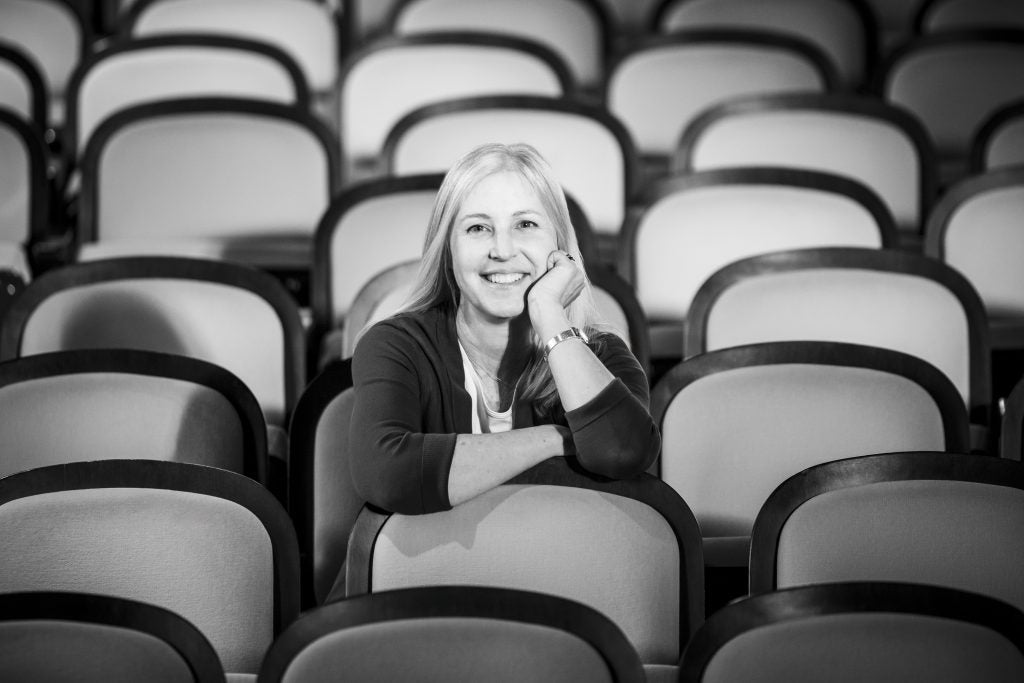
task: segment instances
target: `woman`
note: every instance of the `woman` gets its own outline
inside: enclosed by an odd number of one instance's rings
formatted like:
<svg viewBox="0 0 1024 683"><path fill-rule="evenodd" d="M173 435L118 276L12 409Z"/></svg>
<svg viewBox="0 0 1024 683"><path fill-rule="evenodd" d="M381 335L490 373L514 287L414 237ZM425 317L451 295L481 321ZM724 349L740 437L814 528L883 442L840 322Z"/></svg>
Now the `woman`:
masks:
<svg viewBox="0 0 1024 683"><path fill-rule="evenodd" d="M398 314L371 327L358 342L352 362L355 387L351 444L353 482L367 501L393 512L416 514L445 510L499 485L548 458L573 454L584 468L604 477L625 478L643 471L656 459L661 439L648 411L648 382L640 366L620 337L600 330L563 193L543 159L528 145L484 145L463 156L446 175L433 208L417 283L410 301Z"/></svg>

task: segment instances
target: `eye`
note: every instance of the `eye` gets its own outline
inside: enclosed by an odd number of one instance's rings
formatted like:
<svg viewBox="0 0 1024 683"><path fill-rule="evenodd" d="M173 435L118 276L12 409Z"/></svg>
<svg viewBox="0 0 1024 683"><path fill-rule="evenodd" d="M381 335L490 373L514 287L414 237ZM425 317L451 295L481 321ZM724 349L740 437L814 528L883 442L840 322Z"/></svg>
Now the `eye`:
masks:
<svg viewBox="0 0 1024 683"><path fill-rule="evenodd" d="M470 225L466 227L466 233L473 234L483 232L489 229L487 226L479 223L475 223Z"/></svg>
<svg viewBox="0 0 1024 683"><path fill-rule="evenodd" d="M521 228L534 228L539 227L535 221L527 219L523 219L525 220L520 221L518 225Z"/></svg>

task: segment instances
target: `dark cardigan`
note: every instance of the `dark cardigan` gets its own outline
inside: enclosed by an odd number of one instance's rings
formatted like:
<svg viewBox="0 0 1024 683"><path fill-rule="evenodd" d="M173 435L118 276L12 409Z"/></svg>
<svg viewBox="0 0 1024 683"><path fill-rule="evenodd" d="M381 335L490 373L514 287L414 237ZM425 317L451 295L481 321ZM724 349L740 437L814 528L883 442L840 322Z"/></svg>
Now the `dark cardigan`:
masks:
<svg viewBox="0 0 1024 683"><path fill-rule="evenodd" d="M449 509L448 480L457 434L472 432L471 398L465 389L465 378L452 309L439 309L400 315L374 325L361 339L353 356L354 402L350 443L352 482L365 500L386 510L407 514L420 514ZM513 417L513 428L555 423L570 427L580 464L592 473L611 478L626 478L644 471L655 460L660 449L660 434L648 411L649 389L645 373L624 342L616 335L604 334L592 346L615 379L587 404L565 414L560 408L551 415L542 414L530 401L517 401Z"/></svg>

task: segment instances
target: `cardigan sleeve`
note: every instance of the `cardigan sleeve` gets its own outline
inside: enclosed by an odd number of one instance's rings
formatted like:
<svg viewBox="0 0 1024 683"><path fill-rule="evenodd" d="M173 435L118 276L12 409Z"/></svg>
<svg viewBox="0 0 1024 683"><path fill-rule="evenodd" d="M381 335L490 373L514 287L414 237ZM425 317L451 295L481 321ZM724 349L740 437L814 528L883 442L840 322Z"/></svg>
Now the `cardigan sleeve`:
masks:
<svg viewBox="0 0 1024 683"><path fill-rule="evenodd" d="M455 446L456 433L430 433L429 425L424 425L422 401L424 362L411 337L386 324L379 324L367 331L357 347L353 359L354 401L350 434L350 467L353 484L367 502L390 511L406 514L420 514L451 508L448 498L448 478Z"/></svg>
<svg viewBox="0 0 1024 683"><path fill-rule="evenodd" d="M649 389L647 377L639 363L619 337L610 334L603 336L598 355L615 379L596 396L585 404L566 413L566 419L572 432L578 459L582 466L593 473L616 479L631 477L644 471L656 460L661 448L660 433L649 412Z"/></svg>

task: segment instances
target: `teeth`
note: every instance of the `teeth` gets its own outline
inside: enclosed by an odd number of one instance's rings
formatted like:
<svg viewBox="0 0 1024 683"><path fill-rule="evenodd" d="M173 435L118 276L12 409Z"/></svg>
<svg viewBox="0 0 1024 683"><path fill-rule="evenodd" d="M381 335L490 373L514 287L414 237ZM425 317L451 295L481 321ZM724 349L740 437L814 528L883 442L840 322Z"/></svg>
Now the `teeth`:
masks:
<svg viewBox="0 0 1024 683"><path fill-rule="evenodd" d="M497 284L511 284L517 282L525 277L525 275L521 273L511 274L513 273L495 273L491 274L488 274L484 276L488 281Z"/></svg>

